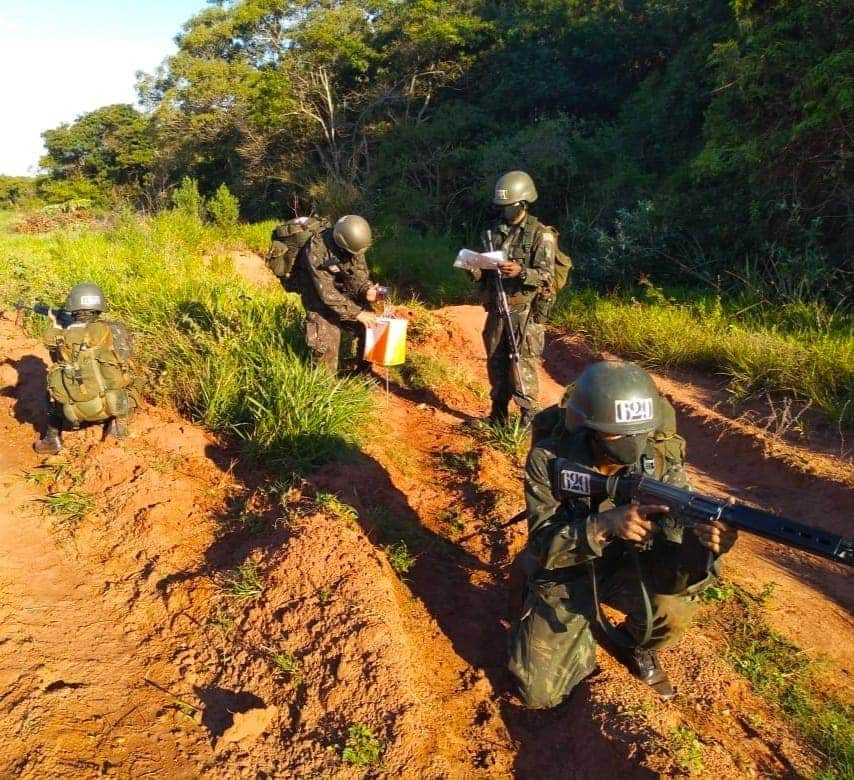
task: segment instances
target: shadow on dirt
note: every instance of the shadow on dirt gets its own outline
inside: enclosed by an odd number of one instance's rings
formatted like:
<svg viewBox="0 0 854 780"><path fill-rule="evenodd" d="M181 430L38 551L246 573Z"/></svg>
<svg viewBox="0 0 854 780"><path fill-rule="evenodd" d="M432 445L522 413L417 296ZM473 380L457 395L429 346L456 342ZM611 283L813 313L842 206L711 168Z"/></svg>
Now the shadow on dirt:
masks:
<svg viewBox="0 0 854 780"><path fill-rule="evenodd" d="M389 392L402 399L416 405L422 403L426 404L464 422L472 421L477 418L464 411L451 407L430 389L416 389L405 386L390 380L388 384ZM385 385L385 378L377 373L377 377L383 388Z"/></svg>
<svg viewBox="0 0 854 780"><path fill-rule="evenodd" d="M403 540L415 557L413 568L405 574L405 582L450 639L455 651L472 667L485 671L501 701L508 700L510 678L505 666L505 629L501 621L506 610L507 588L500 571L466 550L423 526L417 513L377 460L339 441L339 461L327 465L307 477L300 485L304 501L310 501L317 492L331 493L355 509L366 535L378 549ZM643 777L649 774L632 774L634 763L630 746L609 742L596 725L586 687L582 685L571 703L556 713L535 713L508 703L502 705L513 743L519 746L514 769L517 777L562 778L589 776L588 770L610 768L625 775ZM281 515L295 510L273 499L254 507L251 499L262 494L277 477L247 462L234 461L233 453L210 445L206 455L239 484L234 497L219 519L223 532L206 551L203 564L194 570L174 572L161 579L157 586L165 599L172 584L201 577L215 577L244 563L257 552L273 553L286 545L291 533ZM214 737L222 734L229 725L230 713L264 705L252 695L212 688L196 692L205 705L205 725ZM488 755L494 748L484 745L483 766L489 766ZM556 761L556 756L578 756L573 762ZM252 702L238 697L252 696Z"/></svg>
<svg viewBox="0 0 854 780"><path fill-rule="evenodd" d="M16 420L20 423L32 426L35 432L40 434L46 425L47 411L47 392L46 379L47 367L43 359L35 355L26 355L17 360L6 358L2 363L13 368L18 373L18 380L15 386L3 388L2 395L15 399L13 411Z"/></svg>
<svg viewBox="0 0 854 780"><path fill-rule="evenodd" d="M228 728L233 725L234 713L244 713L250 710L266 707L265 702L257 696L251 693L243 691L233 691L214 686L205 688L194 687L194 692L198 698L204 705L201 722L213 738L217 738L223 735Z"/></svg>

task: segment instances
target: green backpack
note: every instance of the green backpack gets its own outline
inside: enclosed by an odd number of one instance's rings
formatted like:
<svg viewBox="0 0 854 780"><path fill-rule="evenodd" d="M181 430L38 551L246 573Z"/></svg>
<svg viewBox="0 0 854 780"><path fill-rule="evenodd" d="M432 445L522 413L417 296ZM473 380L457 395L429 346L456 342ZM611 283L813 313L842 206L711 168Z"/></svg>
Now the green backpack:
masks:
<svg viewBox="0 0 854 780"><path fill-rule="evenodd" d="M331 226L328 220L322 217L312 215L303 217L295 217L276 226L273 230L271 236L271 246L266 256L266 263L274 275L278 277L284 288L289 291L295 291L291 276L296 259L300 251L312 238Z"/></svg>
<svg viewBox="0 0 854 780"><path fill-rule="evenodd" d="M571 257L560 248L559 241L559 234L557 230L551 227L545 228L550 231L554 236L555 240L555 247L554 270L552 286L552 290L555 297L568 283L573 265Z"/></svg>
<svg viewBox="0 0 854 780"><path fill-rule="evenodd" d="M97 321L88 323L75 323L67 328L53 328L48 331L44 340L54 360L47 373L47 387L51 400L60 405L66 419L73 423L105 421L112 417L127 417L139 401L132 386L134 382L132 363L133 350L130 335L121 323Z"/></svg>

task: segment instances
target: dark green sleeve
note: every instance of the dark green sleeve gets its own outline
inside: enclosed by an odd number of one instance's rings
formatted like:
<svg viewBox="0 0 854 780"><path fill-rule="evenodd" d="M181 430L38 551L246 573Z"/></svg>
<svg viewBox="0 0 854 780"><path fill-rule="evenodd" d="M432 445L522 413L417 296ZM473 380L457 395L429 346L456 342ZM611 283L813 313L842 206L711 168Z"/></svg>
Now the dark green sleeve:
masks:
<svg viewBox="0 0 854 780"><path fill-rule="evenodd" d="M554 235L551 231L539 226L536 232L532 246L531 253L526 270L526 276L524 282L524 287L542 287L547 288L551 286L553 282L556 241Z"/></svg>
<svg viewBox="0 0 854 780"><path fill-rule="evenodd" d="M597 541L598 531L595 518L590 517L589 504L582 500L571 502L558 502L553 498L550 481L549 465L556 455L544 447L533 447L528 458L525 477L525 494L529 528L528 547L545 570L575 566L602 555L602 546Z"/></svg>
<svg viewBox="0 0 854 780"><path fill-rule="evenodd" d="M336 277L340 272L339 260L325 248L323 241L318 237L314 237L311 242L305 254L306 259L305 270L320 300L344 321L355 321L363 309L354 300L341 292L335 285Z"/></svg>

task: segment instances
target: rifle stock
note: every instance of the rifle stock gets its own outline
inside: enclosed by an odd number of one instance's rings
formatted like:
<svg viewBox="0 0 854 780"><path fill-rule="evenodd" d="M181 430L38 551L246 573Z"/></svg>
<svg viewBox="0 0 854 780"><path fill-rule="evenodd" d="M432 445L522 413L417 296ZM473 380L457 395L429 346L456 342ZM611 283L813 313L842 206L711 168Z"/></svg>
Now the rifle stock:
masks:
<svg viewBox="0 0 854 780"><path fill-rule="evenodd" d="M680 527L692 527L700 523L709 523L718 519L736 528L825 558L834 562L854 565L854 539L829 532L780 516L740 504L734 504L670 485L640 474L606 476L566 459L558 458L553 462L552 487L555 498L560 501L574 497L588 497L600 500L607 498L623 503L631 500L641 503L667 505L673 523Z"/></svg>

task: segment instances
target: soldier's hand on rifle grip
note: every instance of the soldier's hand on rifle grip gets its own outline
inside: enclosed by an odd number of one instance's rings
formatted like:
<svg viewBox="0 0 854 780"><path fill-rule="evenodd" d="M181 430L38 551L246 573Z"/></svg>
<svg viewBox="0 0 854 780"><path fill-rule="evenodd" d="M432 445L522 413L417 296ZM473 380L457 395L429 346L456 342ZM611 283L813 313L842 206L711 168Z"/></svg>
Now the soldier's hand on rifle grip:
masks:
<svg viewBox="0 0 854 780"><path fill-rule="evenodd" d="M710 523L700 523L695 526L694 530L701 544L708 549L717 555L723 554L727 552L731 549L738 537L738 531L720 520L715 520Z"/></svg>
<svg viewBox="0 0 854 780"><path fill-rule="evenodd" d="M521 273L522 267L520 264L510 261L501 261L497 266L502 276L510 278L515 278Z"/></svg>
<svg viewBox="0 0 854 780"><path fill-rule="evenodd" d="M649 505L627 504L603 512L598 515L598 523L606 537L641 543L651 539L659 529L658 525L649 518L653 515L667 512L669 508L665 505Z"/></svg>

